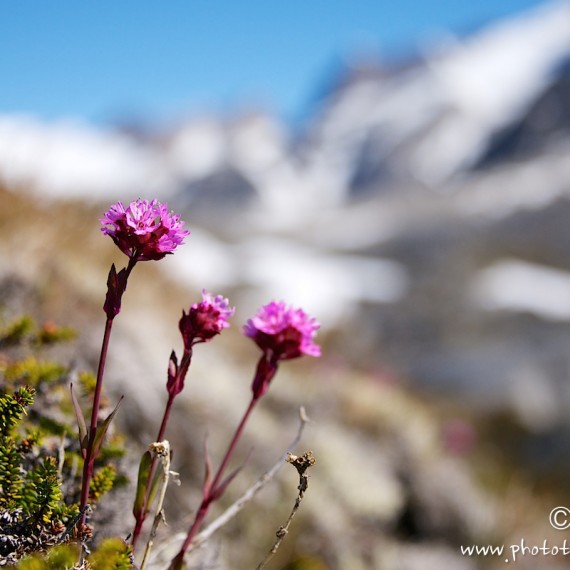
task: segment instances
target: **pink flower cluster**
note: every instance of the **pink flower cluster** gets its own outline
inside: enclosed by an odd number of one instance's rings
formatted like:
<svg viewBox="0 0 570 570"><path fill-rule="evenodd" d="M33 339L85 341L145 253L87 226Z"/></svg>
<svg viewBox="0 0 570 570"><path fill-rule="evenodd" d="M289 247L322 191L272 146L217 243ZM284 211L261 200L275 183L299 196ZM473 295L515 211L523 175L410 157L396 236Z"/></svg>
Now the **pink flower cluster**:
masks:
<svg viewBox="0 0 570 570"><path fill-rule="evenodd" d="M286 306L285 302L277 302L273 301L261 308L255 317L249 319L243 329L245 335L252 338L261 349L269 355L270 360L274 361L292 359L302 355L321 356L320 348L313 340L317 330L320 326L317 321L302 310Z"/></svg>
<svg viewBox="0 0 570 570"><path fill-rule="evenodd" d="M125 207L122 201L112 205L100 220L103 233L111 237L114 242L129 259L127 266L117 271L114 264L109 271L104 308L107 318L99 364L89 432L85 435L87 428L78 403L74 399L74 407L77 415L84 463L80 504L83 514L78 527L86 529L86 511L95 463L100 450L100 443L117 408L98 426L98 419L105 364L113 320L120 311L122 298L130 275L138 261L159 260L175 250L189 234L179 216L168 211L167 205L154 200L150 201L139 198ZM206 448L206 474L202 489L202 501L182 546L169 568L182 568L185 554L204 521L211 504L220 498L241 467L225 475L246 423L258 401L268 390L281 361L297 358L303 355L320 356L322 349L313 341L320 324L301 309L288 306L283 302L272 301L260 309L243 328L243 332L259 346L261 351L251 386L252 394L251 400L214 476L210 459ZM225 297L202 290L202 300L191 305L187 312L183 311L178 325L184 345L184 351L179 361L174 349L171 353L168 366L166 387L168 396L156 442L163 440L175 398L182 392L193 356L193 348L196 344L208 342L230 326L228 320L234 315L235 309ZM154 475L157 467L157 457L146 463L150 452L146 452L141 465L133 513L136 521L132 541L133 553L152 504Z"/></svg>
<svg viewBox="0 0 570 570"><path fill-rule="evenodd" d="M195 343L208 341L218 334L225 328L230 326L228 320L235 313L235 308L230 306L228 299L220 295L214 297L205 290L202 290L202 301L192 305L187 314L184 310L182 317L179 322L179 328L184 341L185 348L188 349Z"/></svg>
<svg viewBox="0 0 570 570"><path fill-rule="evenodd" d="M160 203L155 199L149 202L140 198L130 203L126 209L121 201L111 206L100 221L103 226L100 230L105 234L110 236L118 247L130 258L138 261L162 259L166 254L171 253L179 246L190 232L183 229L184 222L180 221L180 216L169 212L166 204Z"/></svg>

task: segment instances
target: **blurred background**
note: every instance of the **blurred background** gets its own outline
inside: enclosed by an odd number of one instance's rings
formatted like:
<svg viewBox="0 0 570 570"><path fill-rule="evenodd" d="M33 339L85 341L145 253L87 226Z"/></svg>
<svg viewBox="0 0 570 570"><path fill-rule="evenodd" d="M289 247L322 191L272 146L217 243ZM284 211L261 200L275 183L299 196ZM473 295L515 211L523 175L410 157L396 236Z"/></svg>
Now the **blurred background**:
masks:
<svg viewBox="0 0 570 570"><path fill-rule="evenodd" d="M24 312L77 327L80 336L71 359L95 367L103 325L102 302L109 263L125 263L111 241L100 234L98 219L113 201L158 197L182 215L192 233L185 246L163 262L140 264L133 275L111 347L108 391L127 395L118 423L142 449L153 438L161 414L168 354L180 345L176 325L182 309L199 300L201 288L228 296L237 307L233 328L196 352L190 378L168 435L175 447L174 468L181 472L182 486L172 491L164 540L192 520L202 473L202 440L207 431L218 456L247 404L257 349L239 334L240 325L261 305L275 298L303 307L321 322L322 359L286 363L248 429L241 453L253 448L252 459L232 490L235 497L278 458L296 432L298 404L304 404L312 420L298 451L313 450L317 460L302 510L272 567L293 570L461 570L503 568L505 557L462 556L461 544L562 544L569 531L554 531L547 522L552 507L570 504L570 13L570 1L512 0L469 2L407 0L267 3L214 1L206 3L2 3L0 45L0 306L4 320ZM285 470L195 561L196 567L245 568L260 562L296 496L296 473ZM565 567L564 557L529 556L511 562L511 568L552 569ZM131 524L128 497L114 501L116 532L127 534Z"/></svg>

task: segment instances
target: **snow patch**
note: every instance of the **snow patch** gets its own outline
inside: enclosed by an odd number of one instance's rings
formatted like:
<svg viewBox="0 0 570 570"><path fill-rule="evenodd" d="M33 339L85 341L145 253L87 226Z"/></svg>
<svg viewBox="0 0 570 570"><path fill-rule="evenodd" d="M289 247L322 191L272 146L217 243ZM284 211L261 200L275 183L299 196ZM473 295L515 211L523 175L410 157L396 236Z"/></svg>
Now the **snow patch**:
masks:
<svg viewBox="0 0 570 570"><path fill-rule="evenodd" d="M478 305L487 310L505 310L517 312L529 312L542 318L559 321L570 320L570 272L514 259L504 259L479 272L476 276L471 289L471 297Z"/></svg>
<svg viewBox="0 0 570 570"><path fill-rule="evenodd" d="M0 116L0 178L8 185L27 188L57 198L81 197L95 200L106 197L116 197L119 193L124 199L135 198L143 192L149 192L156 196L161 196L170 182L169 174L162 166L155 153L139 145L127 137L117 133L94 128L74 120L61 120L50 124L44 123L29 116Z"/></svg>

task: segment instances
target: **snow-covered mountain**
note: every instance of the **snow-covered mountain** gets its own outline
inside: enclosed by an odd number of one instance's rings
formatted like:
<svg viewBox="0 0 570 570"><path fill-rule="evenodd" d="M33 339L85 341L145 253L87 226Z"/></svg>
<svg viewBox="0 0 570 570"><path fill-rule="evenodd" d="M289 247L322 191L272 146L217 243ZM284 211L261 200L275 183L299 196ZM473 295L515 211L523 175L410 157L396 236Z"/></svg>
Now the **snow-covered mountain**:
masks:
<svg viewBox="0 0 570 570"><path fill-rule="evenodd" d="M337 183L340 175L345 190L357 190L362 186L409 179L431 186L443 184L451 177L470 168L480 160L497 134L520 120L562 72L562 65L570 56L570 4L564 1L549 4L515 19L497 24L473 36L426 48L421 59L398 72L378 68L376 73L355 69L342 84L342 89L330 95L311 133L310 148L323 171L334 170Z"/></svg>
<svg viewBox="0 0 570 570"><path fill-rule="evenodd" d="M99 129L81 121L66 119L47 124L29 116L0 115L0 180L7 186L35 192L47 198L83 198L93 200L105 199L124 193L131 194L138 188L138 192L162 192L174 182L172 175L164 166L159 154L153 149L140 144L126 136L111 129Z"/></svg>
<svg viewBox="0 0 570 570"><path fill-rule="evenodd" d="M276 216L292 222L302 210L337 206L366 187L381 191L382 186L414 181L429 186L442 186L452 177L480 163L503 132L518 124L538 101L564 76L567 82L570 57L570 3L566 0L556 0L515 18L487 27L466 38L448 38L422 49L420 56L405 65L357 62L340 71L336 87L324 97L317 112L305 127L303 140L292 140L286 126L267 114L254 112L227 119L215 116L193 118L156 137L142 140L110 128L99 129L71 119L44 123L31 117L0 115L0 177L10 185L34 188L54 196L94 196L153 192L165 196L186 191L188 200L209 201L200 193L212 191L218 183L227 188L240 177L242 191ZM287 211L287 204L295 203L296 216Z"/></svg>
<svg viewBox="0 0 570 570"><path fill-rule="evenodd" d="M329 327L358 323L362 346L349 352L362 363L386 362L425 383L440 387L465 385L484 400L509 393L518 380L517 370L537 354L532 339L538 332L551 341L537 380L546 375L552 387L561 384L570 370L570 359L556 351L570 340L568 303L562 291L570 268L570 235L566 215L570 210L570 1L556 0L510 20L496 23L465 38L449 39L427 47L405 65L369 62L344 68L298 137L277 119L259 110L230 117L198 116L143 136L71 122L43 123L30 117L0 116L0 181L19 191L32 191L49 198L70 197L93 200L128 200L140 195L166 198L196 230L192 237L197 246L165 260L164 267L195 285L255 292L243 298L244 311L253 311L262 297L284 297L314 313Z"/></svg>

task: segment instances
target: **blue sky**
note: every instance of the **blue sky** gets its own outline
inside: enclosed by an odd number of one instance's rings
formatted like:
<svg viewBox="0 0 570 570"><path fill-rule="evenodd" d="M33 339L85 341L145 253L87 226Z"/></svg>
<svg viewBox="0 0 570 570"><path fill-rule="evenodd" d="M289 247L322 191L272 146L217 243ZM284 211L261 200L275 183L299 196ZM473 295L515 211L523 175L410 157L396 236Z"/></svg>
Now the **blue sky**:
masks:
<svg viewBox="0 0 570 570"><path fill-rule="evenodd" d="M127 117L163 120L194 111L232 109L251 100L290 119L300 115L330 68L346 54L366 50L387 54L404 53L443 30L463 32L493 20L546 2L538 0L336 0L113 0L21 0L0 2L0 113L26 112L48 119L74 115L98 123Z"/></svg>

